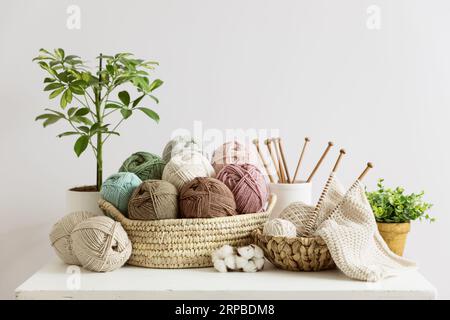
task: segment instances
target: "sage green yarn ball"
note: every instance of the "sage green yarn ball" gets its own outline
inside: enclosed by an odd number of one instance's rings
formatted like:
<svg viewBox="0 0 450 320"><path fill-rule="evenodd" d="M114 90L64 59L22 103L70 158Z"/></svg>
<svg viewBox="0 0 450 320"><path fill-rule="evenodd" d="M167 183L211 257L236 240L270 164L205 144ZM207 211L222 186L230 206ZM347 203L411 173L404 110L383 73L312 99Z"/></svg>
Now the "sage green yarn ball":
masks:
<svg viewBox="0 0 450 320"><path fill-rule="evenodd" d="M108 177L104 182L101 189L101 194L102 198L112 204L120 211L127 216L128 210L128 203L133 191L143 182L138 176L133 173L127 172L119 172Z"/></svg>
<svg viewBox="0 0 450 320"><path fill-rule="evenodd" d="M123 228L121 224L106 216L96 216L88 219L78 224L71 233L71 237L73 245L73 251L82 266L89 270L99 272L105 272L112 271L124 265L130 257L132 249L132 245L125 230Z"/></svg>
<svg viewBox="0 0 450 320"><path fill-rule="evenodd" d="M67 264L72 265L80 265L78 258L74 254L72 248L72 243L70 235L76 226L83 221L87 219L95 216L94 214L86 211L81 211L77 212L73 212L63 217L54 224L49 235L50 240L51 244L55 251L57 255L61 260Z"/></svg>
<svg viewBox="0 0 450 320"><path fill-rule="evenodd" d="M167 164L171 159L171 158L180 153L188 151L202 153L202 148L201 143L189 135L179 135L170 140L166 145L163 151L162 158Z"/></svg>
<svg viewBox="0 0 450 320"><path fill-rule="evenodd" d="M136 152L126 159L120 168L118 172L131 172L135 174L142 180L146 180L153 179L160 180L165 166L166 162L162 160L159 156L146 152Z"/></svg>

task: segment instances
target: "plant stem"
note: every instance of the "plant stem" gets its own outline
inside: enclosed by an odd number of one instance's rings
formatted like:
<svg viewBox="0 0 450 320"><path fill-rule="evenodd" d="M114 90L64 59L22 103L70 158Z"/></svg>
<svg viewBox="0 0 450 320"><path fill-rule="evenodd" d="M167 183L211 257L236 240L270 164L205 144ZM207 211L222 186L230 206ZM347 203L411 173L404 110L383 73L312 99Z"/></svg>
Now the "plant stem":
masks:
<svg viewBox="0 0 450 320"><path fill-rule="evenodd" d="M102 151L103 142L102 141L102 134L99 130L97 133L97 156L96 154L97 160L97 181L96 185L99 192L102 185L103 166ZM102 101L101 96L101 82L102 60L102 53L100 53L99 64L99 85L98 92L95 98L96 113L97 121L100 127L102 124L102 120L101 105Z"/></svg>

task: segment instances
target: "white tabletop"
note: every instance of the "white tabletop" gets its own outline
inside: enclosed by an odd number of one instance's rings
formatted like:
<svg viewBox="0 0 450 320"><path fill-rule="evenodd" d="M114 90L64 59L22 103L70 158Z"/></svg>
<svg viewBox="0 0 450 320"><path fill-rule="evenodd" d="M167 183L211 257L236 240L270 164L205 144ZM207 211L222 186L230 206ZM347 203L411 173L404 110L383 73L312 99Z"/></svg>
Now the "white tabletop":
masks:
<svg viewBox="0 0 450 320"><path fill-rule="evenodd" d="M349 279L337 270L317 272L290 272L277 269L267 262L263 271L256 273L235 272L231 273L220 273L211 268L170 270L166 269L150 269L127 266L110 273L93 273L77 267L70 267L56 260L46 265L16 289L16 299L236 299L400 299L436 299L436 289L417 271L410 271L398 277L389 278L376 283L369 283Z"/></svg>

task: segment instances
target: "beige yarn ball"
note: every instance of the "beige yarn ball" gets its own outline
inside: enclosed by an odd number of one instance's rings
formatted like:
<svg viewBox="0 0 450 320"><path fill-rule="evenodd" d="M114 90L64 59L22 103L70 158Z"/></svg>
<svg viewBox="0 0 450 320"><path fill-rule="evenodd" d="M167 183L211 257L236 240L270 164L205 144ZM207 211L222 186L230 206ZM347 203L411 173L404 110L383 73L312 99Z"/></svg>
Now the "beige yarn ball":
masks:
<svg viewBox="0 0 450 320"><path fill-rule="evenodd" d="M72 241L70 235L74 228L81 222L96 215L86 211L81 211L77 212L73 212L65 216L58 221L54 224L49 235L50 241L53 248L60 259L67 264L72 265L81 265L77 258L74 254L72 248Z"/></svg>
<svg viewBox="0 0 450 320"><path fill-rule="evenodd" d="M162 179L172 183L179 191L183 186L183 185L197 177L214 177L215 172L208 159L198 152L186 151L173 156L171 160L166 165L163 172Z"/></svg>
<svg viewBox="0 0 450 320"><path fill-rule="evenodd" d="M73 251L83 267L91 271L104 272L112 271L124 265L131 255L132 247L131 243L126 233L121 224L106 216L99 216L90 218L78 224L72 232L71 236Z"/></svg>
<svg viewBox="0 0 450 320"><path fill-rule="evenodd" d="M269 236L284 237L293 238L291 237L296 237L297 234L296 227L293 223L287 220L277 218L268 221L264 224L263 231L264 234Z"/></svg>
<svg viewBox="0 0 450 320"><path fill-rule="evenodd" d="M128 215L130 219L141 220L149 220L172 219L177 218L178 210L178 192L175 186L170 183L170 182L162 180L147 180L142 182L140 186L135 189L128 204Z"/></svg>

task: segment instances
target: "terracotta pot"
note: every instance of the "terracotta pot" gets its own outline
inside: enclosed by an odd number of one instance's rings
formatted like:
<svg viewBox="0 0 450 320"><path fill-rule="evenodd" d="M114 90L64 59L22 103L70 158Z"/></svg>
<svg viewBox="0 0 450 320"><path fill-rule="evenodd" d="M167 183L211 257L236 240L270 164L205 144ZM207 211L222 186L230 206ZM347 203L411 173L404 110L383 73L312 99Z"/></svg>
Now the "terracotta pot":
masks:
<svg viewBox="0 0 450 320"><path fill-rule="evenodd" d="M82 187L77 187L67 190L66 195L66 209L67 213L78 211L87 211L97 215L102 215L103 213L99 207L98 202L100 198L100 193L97 191L95 186L84 186Z"/></svg>
<svg viewBox="0 0 450 320"><path fill-rule="evenodd" d="M381 235L390 249L397 255L402 256L404 251L407 235L410 230L410 225L409 221L404 223L377 223L378 229Z"/></svg>

